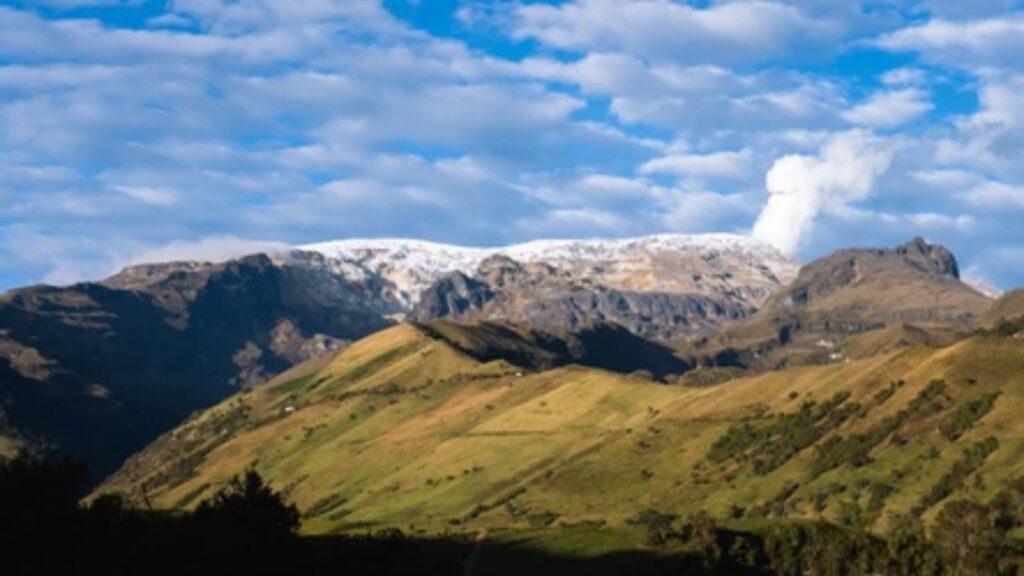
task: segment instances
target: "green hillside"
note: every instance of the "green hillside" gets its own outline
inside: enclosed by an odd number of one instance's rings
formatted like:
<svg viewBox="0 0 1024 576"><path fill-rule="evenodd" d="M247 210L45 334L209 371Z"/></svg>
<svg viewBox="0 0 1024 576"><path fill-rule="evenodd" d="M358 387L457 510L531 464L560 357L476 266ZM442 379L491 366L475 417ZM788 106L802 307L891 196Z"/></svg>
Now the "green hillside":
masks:
<svg viewBox="0 0 1024 576"><path fill-rule="evenodd" d="M503 338L502 331L438 323L429 329L404 324L363 339L335 357L300 365L267 384L236 396L192 418L135 456L99 489L161 508L189 508L218 489L229 478L251 465L300 508L306 533L337 533L396 527L413 534L515 530L532 531L576 526L545 542L578 551L580 528L607 532L610 547L629 521L648 508L685 517L705 509L719 518L749 523L772 517L820 518L885 531L890 513L915 512L930 520L945 501L966 495L984 500L1024 472L1024 434L1019 417L1024 400L1024 346L1014 338L976 337L944 347L919 346L899 349L866 359L770 372L704 388L665 385L639 375L626 375L573 365L534 371L497 358L485 361L471 355L483 339ZM486 350L512 347L491 341ZM513 345L522 354L522 338Z"/></svg>

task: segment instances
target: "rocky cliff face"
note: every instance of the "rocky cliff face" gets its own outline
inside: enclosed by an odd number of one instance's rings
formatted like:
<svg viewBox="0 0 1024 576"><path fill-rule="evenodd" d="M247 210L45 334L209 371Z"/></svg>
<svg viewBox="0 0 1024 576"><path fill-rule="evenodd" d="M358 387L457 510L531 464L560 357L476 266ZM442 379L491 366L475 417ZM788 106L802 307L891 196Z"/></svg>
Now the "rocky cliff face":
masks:
<svg viewBox="0 0 1024 576"><path fill-rule="evenodd" d="M573 330L594 322L610 322L621 325L635 334L649 338L668 339L689 337L713 331L752 314L757 309L753 303L729 294L712 296L690 293L645 292L619 289L598 283L592 278L575 276L571 273L545 264L521 264L502 255L483 261L474 278L455 272L437 282L425 291L409 316L416 321L444 318L457 321L498 320L524 323L548 331Z"/></svg>
<svg viewBox="0 0 1024 576"><path fill-rule="evenodd" d="M450 271L425 289L415 303L409 316L419 322L439 317L460 321L499 320L525 323L548 330L572 329L593 322L615 322L644 337L664 339L687 338L707 334L753 314L772 293L795 275L796 265L767 246L739 237L719 236L703 243L687 237L654 237L617 243L576 243L552 246L544 250L513 247L493 254L476 263L472 272Z"/></svg>

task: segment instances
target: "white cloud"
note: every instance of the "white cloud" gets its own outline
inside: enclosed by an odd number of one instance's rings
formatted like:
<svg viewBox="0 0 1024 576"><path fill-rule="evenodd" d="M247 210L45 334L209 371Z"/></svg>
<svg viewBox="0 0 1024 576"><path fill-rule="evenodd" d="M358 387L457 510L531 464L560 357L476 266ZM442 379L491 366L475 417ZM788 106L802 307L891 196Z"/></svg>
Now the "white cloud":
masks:
<svg viewBox="0 0 1024 576"><path fill-rule="evenodd" d="M539 238L574 238L599 236L624 236L637 233L641 229L627 219L615 213L591 208L560 208L546 212L542 216L520 219L515 224L517 231L526 237Z"/></svg>
<svg viewBox="0 0 1024 576"><path fill-rule="evenodd" d="M791 71L771 69L750 73L742 73L718 65L700 64L683 66L675 62L646 61L633 54L594 52L574 61L564 62L549 58L527 58L520 65L517 71L529 77L576 85L585 96L607 96L611 101L610 110L619 122L629 125L644 124L690 130L738 129L746 130L776 127L799 129L838 125L838 112L847 105L838 85L828 80Z"/></svg>
<svg viewBox="0 0 1024 576"><path fill-rule="evenodd" d="M1013 185L1000 182L987 181L974 187L963 195L964 199L974 205L988 210L1017 209L1024 208L1024 185Z"/></svg>
<svg viewBox="0 0 1024 576"><path fill-rule="evenodd" d="M909 86L918 86L926 83L927 75L925 71L918 68L903 67L891 70L883 74L881 78L882 83L888 86L896 87Z"/></svg>
<svg viewBox="0 0 1024 576"><path fill-rule="evenodd" d="M832 191L810 193L817 204L811 215L788 220L814 232L815 253L870 235L873 243L919 228L977 252L984 242L1019 243L1014 210L987 208L983 200L1014 198L978 186L988 179L1012 188L1024 182L1023 80L1005 71L1018 66L1011 23L1021 18L1005 8L953 0L917 1L867 11L862 4L817 0L770 1L570 0L556 4L533 2L464 3L450 36L435 37L396 18L380 0L177 0L118 8L134 25L106 17L110 10L57 11L23 2L0 10L0 222L0 261L19 278L77 279L110 272L109 267L176 238L278 238L295 243L354 235L411 235L452 242L493 244L545 235L621 235L665 231L748 230L757 218L765 193L750 182L769 159L780 159L773 174L784 174L788 156L801 153L810 175L781 182L784 192L809 179L819 188L855 186L854 176L826 178L841 162L824 151L850 123L921 134L875 185L890 192L862 202ZM922 55L911 68L894 69L876 79L826 68L831 55L847 48L854 59L867 39L897 29L908 12L918 24L881 39ZM971 115L949 107L946 92L978 90L980 109ZM516 44L514 60L500 49L510 38L476 44L482 36L504 34L533 40ZM761 219L762 232L777 216L775 194ZM935 34L934 22L956 24L950 39ZM864 101L850 101L878 80L883 85ZM19 238L51 250L36 259ZM936 90L936 114L925 114L930 90ZM976 18L969 21L926 20L929 9L943 18ZM829 228L812 224L830 213ZM64 4L105 0L53 0Z"/></svg>
<svg viewBox="0 0 1024 576"><path fill-rule="evenodd" d="M988 66L995 65L1020 66L1020 54L1024 52L1024 14L1012 13L984 19L968 21L954 21L943 19L934 19L884 35L876 43L881 47L892 51L905 52L918 52L928 60L956 67Z"/></svg>
<svg viewBox="0 0 1024 576"><path fill-rule="evenodd" d="M170 207L179 203L180 199L177 193L173 190L165 188L141 186L113 186L113 189L134 199L147 204L164 207Z"/></svg>
<svg viewBox="0 0 1024 576"><path fill-rule="evenodd" d="M916 119L933 109L926 92L915 88L908 88L900 90L879 92L873 95L866 101L843 113L842 117L853 124L875 128L894 128Z"/></svg>
<svg viewBox="0 0 1024 576"><path fill-rule="evenodd" d="M980 178L977 174L968 171L956 170L933 169L913 172L909 175L917 180L933 186L945 188L963 188L977 183Z"/></svg>
<svg viewBox="0 0 1024 576"><path fill-rule="evenodd" d="M672 155L651 160L643 164L638 171L643 174L651 174L664 173L682 176L744 179L751 169L752 159L752 153L748 148L738 151L724 151L701 155L692 154Z"/></svg>
<svg viewBox="0 0 1024 576"><path fill-rule="evenodd" d="M229 235L203 237L195 240L178 240L158 247L142 249L124 258L122 265L184 261L221 262L243 256L259 253L277 254L291 249L284 242L244 239Z"/></svg>
<svg viewBox="0 0 1024 576"><path fill-rule="evenodd" d="M818 215L823 212L841 215L847 210L850 204L868 198L873 190L875 179L888 169L893 155L892 146L869 132L856 130L831 136L816 156L792 155L778 159L766 176L766 187L770 194L769 198L754 226L754 236L770 243L787 253L794 253L811 230Z"/></svg>
<svg viewBox="0 0 1024 576"><path fill-rule="evenodd" d="M936 153L936 160L944 163L983 169L989 172L997 172L1000 176L1017 179L1024 178L1024 165L1020 161L1020 151L1024 145L1024 100L1020 96L1024 91L1024 74L1011 75L992 72L983 74L978 94L979 110L957 122L957 132L939 141Z"/></svg>
<svg viewBox="0 0 1024 576"><path fill-rule="evenodd" d="M952 216L944 214L926 212L906 215L906 219L912 224L918 228L929 229L936 229L949 228L967 230L975 226L977 222L972 216L966 215Z"/></svg>
<svg viewBox="0 0 1024 576"><path fill-rule="evenodd" d="M614 198L635 199L648 194L648 186L643 183L623 177L599 174L592 174L583 177L578 182L578 186L589 195Z"/></svg>
<svg viewBox="0 0 1024 576"><path fill-rule="evenodd" d="M560 6L533 4L520 6L515 16L514 36L521 39L531 38L556 48L588 51L623 50L648 58L686 62L718 62L767 61L792 53L799 45L820 44L839 36L840 30L836 24L807 17L796 8L773 2L757 1L725 3L699 8L667 0L577 0Z"/></svg>
<svg viewBox="0 0 1024 576"><path fill-rule="evenodd" d="M748 222L757 212L756 198L744 193L723 194L707 191L663 190L660 195L660 201L665 211L658 219L658 224L665 230L687 233L724 232L749 233L749 229L744 225L738 225L738 222Z"/></svg>

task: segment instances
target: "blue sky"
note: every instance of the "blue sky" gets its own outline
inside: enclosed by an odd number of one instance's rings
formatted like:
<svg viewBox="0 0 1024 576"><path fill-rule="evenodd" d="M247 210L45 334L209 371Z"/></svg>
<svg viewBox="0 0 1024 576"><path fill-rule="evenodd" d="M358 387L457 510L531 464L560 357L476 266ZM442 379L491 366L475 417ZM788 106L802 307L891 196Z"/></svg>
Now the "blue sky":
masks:
<svg viewBox="0 0 1024 576"><path fill-rule="evenodd" d="M754 234L805 260L845 246L888 246L919 235L954 249L966 273L1005 288L1024 284L1024 58L1024 4L1008 0L874 0L858 3L827 0L582 0L541 2L442 0L26 0L0 2L0 289L37 281L60 283L101 277L128 263L166 258L217 258L274 245L368 236L402 236L476 245L494 245L545 237L616 237L665 232L733 232Z"/></svg>

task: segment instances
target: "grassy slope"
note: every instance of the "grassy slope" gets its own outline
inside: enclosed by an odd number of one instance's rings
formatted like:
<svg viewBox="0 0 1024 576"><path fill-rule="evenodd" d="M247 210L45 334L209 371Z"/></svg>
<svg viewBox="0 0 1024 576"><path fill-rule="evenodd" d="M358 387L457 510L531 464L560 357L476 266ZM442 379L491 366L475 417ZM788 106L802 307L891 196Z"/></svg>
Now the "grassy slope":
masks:
<svg viewBox="0 0 1024 576"><path fill-rule="evenodd" d="M503 361L481 363L409 326L400 326L361 340L325 365L303 365L267 385L233 398L197 416L135 457L100 489L148 499L160 507L187 507L252 463L307 514L303 530L318 533L396 526L409 532L488 529L494 534L536 526L548 514L564 525L598 520L608 522L610 535L639 510L651 507L684 515L705 509L724 517L732 505L749 508L774 499L790 481L800 485L788 500L788 515L814 517L811 495L835 482L846 487L820 514L834 519L845 501L867 506L866 482L885 482L896 490L885 502L884 512L910 510L952 465L963 448L991 434L999 438L1000 447L958 494L992 495L1003 480L1024 475L1024 434L1018 417L1024 404L1024 346L1012 339L970 339L946 348L919 347L886 353L869 359L768 373L705 389L673 387L577 366L527 374ZM830 433L862 432L903 408L936 377L947 380L946 394L937 401L942 409L912 418L898 432L908 441L901 446L885 441L871 453L874 462L860 468L843 467L813 478L814 447L802 451L776 471L757 477L746 463L710 464L705 457L712 443L736 422L764 423L762 413L794 412L803 400L824 401L843 389L870 409L865 416L852 418ZM1002 393L991 412L955 442L941 437L937 424L965 401L999 389ZM873 395L896 379L907 381L888 402L875 407ZM568 532L555 541L559 546L586 547ZM584 524L579 534L600 532ZM885 513L874 526L885 529Z"/></svg>

